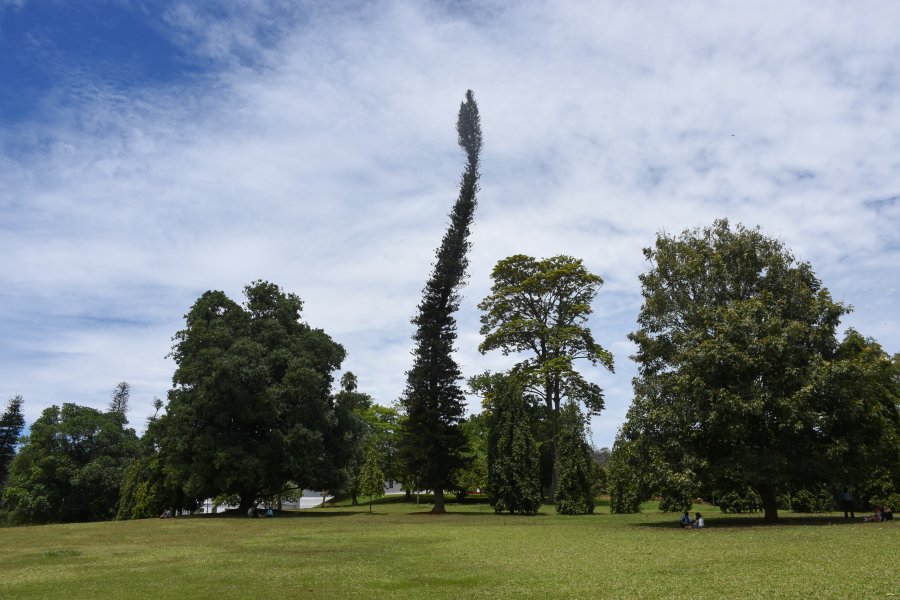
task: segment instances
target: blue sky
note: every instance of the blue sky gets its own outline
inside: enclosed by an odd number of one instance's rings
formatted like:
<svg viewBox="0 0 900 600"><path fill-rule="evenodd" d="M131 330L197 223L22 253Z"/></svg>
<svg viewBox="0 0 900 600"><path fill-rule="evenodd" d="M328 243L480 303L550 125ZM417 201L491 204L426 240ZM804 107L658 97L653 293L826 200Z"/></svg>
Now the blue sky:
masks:
<svg viewBox="0 0 900 600"><path fill-rule="evenodd" d="M843 323L879 340L890 353L900 351L900 88L900 4L885 2L520 2L236 2L0 0L0 340L0 395L22 394L29 422L48 406L69 401L103 408L118 381L132 383L131 423L141 430L155 395L164 398L175 366L165 356L189 306L206 289L220 289L239 300L242 286L262 277L305 299L305 318L344 345L362 388L387 405L399 397L410 360L412 317L454 198L462 161L455 142L455 113L466 89L474 89L481 110L486 144L470 274L459 319L459 361L466 375L509 366L511 358L478 355L478 301L487 294L493 263L513 253L577 256L605 279L591 322L596 338L615 355L617 372L585 371L607 391L607 410L592 422L595 443L609 446L631 400L632 348L627 340L640 306L638 275L647 268L640 251L661 231L674 233L721 218L761 227L811 264L835 298L855 306Z"/></svg>

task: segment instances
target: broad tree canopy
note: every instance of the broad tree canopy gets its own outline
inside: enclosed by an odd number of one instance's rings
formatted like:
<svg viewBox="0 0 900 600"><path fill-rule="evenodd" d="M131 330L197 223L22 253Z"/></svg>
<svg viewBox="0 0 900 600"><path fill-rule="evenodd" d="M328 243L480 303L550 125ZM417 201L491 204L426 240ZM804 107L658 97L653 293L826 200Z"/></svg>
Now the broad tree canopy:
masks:
<svg viewBox="0 0 900 600"><path fill-rule="evenodd" d="M339 368L346 352L320 329L314 329L300 320L302 301L296 295L284 293L274 284L258 280L244 289L246 302L242 307L219 291L205 292L186 315L186 327L175 335L172 355L177 364L166 412L160 419L161 454L170 477L181 484L188 497L201 498L238 493L242 508L252 506L259 497L278 494L288 480L307 487L328 488L339 485L343 480L341 437L331 394L332 373Z"/></svg>
<svg viewBox="0 0 900 600"><path fill-rule="evenodd" d="M733 228L723 219L711 227L686 231L679 236L659 235L654 248L644 250L651 269L640 277L644 302L638 318L640 329L629 336L637 346L638 377L634 380L635 398L617 445L640 461L646 483L657 490L706 485L708 489L750 486L760 494L768 519L777 518L776 489L848 476L845 459L860 464L860 456L844 447L860 432L864 414L881 413L884 420L868 419L875 430L896 419L897 405L849 393L856 402L875 402L881 408L854 410L838 376L833 362L841 359L835 330L848 308L832 299L807 262L798 262L780 241L764 236L759 229ZM864 369L857 368L848 378L858 382Z"/></svg>

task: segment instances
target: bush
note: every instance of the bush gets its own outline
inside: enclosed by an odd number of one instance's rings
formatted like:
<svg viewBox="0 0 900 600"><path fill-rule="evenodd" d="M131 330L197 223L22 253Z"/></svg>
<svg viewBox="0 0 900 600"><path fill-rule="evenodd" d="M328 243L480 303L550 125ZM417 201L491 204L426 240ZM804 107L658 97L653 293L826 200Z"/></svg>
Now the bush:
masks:
<svg viewBox="0 0 900 600"><path fill-rule="evenodd" d="M810 513L827 512L833 509L833 496L826 488L822 487L814 491L803 489L796 491L791 497L791 512Z"/></svg>
<svg viewBox="0 0 900 600"><path fill-rule="evenodd" d="M729 491L724 493L716 494L716 502L722 513L731 513L738 514L759 512L762 507L762 501L758 494L750 488L745 488L744 490L738 491Z"/></svg>

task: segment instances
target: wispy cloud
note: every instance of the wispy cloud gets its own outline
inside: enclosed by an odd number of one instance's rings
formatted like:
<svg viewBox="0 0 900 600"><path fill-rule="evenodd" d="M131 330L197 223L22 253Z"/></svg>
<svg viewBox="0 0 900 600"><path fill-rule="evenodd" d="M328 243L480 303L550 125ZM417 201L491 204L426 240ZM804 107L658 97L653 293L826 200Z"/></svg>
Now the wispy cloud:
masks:
<svg viewBox="0 0 900 600"><path fill-rule="evenodd" d="M477 302L487 293L492 264L511 253L577 255L606 280L591 321L597 338L616 354L617 372L591 375L607 389L608 409L592 426L597 443L609 445L631 399L628 334L640 305L638 274L646 268L641 253L659 230L675 232L722 217L762 227L811 263L835 296L857 307L847 321L895 352L900 345L898 204L900 151L896 24L900 9L889 3L622 3L418 4L395 2L293 5L244 2L217 11L211 4L177 3L143 17L191 62L184 78L112 84L90 64L48 93L37 115L0 124L0 274L8 291L0 299L4 394L23 393L29 420L48 404L72 401L103 407L118 380L134 385L133 422L152 412L150 400L168 389L173 365L164 358L184 311L206 289L223 289L236 300L244 283L266 278L303 297L307 319L345 345L362 387L387 404L400 395L408 366L412 315L453 199L462 162L455 144L455 112L466 88L474 89L481 108L486 145L469 283L460 315L459 359L468 375L510 363L501 356L479 356Z"/></svg>

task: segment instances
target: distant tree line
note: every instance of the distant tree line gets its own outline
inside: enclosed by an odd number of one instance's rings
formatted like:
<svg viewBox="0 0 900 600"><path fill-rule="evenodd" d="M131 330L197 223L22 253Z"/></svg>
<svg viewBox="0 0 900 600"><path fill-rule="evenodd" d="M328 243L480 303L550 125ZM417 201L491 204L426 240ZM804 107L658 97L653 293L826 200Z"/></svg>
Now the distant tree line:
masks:
<svg viewBox="0 0 900 600"><path fill-rule="evenodd" d="M498 350L519 360L507 372L480 374L468 380L468 390L482 400L482 412L466 416L462 372L455 360L458 310L468 265L483 144L478 106L470 90L459 110L456 130L465 161L457 198L414 318L413 360L398 404L385 408L361 390L352 372L333 381L347 353L328 334L302 321L302 299L265 280L248 284L241 304L217 290L204 293L191 307L171 346L176 368L166 402L158 399L141 438L127 425L130 385L119 383L105 412L68 403L46 409L23 437L22 397L11 398L0 420L0 515L9 522L32 523L153 517L167 511L194 511L206 498L244 511L261 503L276 508L305 489L324 489L355 504L382 496L384 479L400 481L406 490L431 490L434 513L445 512L445 493L485 492L497 513L535 514L545 502L564 515L593 513L597 495L608 494L612 512L634 512L644 500L656 497L662 510L688 510L697 497L716 502L727 512L763 511L767 519L777 519L779 509L825 510L841 489L852 489L860 502L900 503L900 358L888 355L876 341L850 329L838 340L837 327L850 308L832 298L809 264L798 261L781 242L725 220L675 236L662 233L644 253L650 267L640 278L643 300L636 331L630 335L639 369L632 404L612 450L589 445L589 419L604 409L603 389L586 374L585 366L613 370L613 356L594 339L588 324L603 280L575 257L562 255L539 259L519 254L498 261L492 272L491 292L481 302L481 353Z"/></svg>

